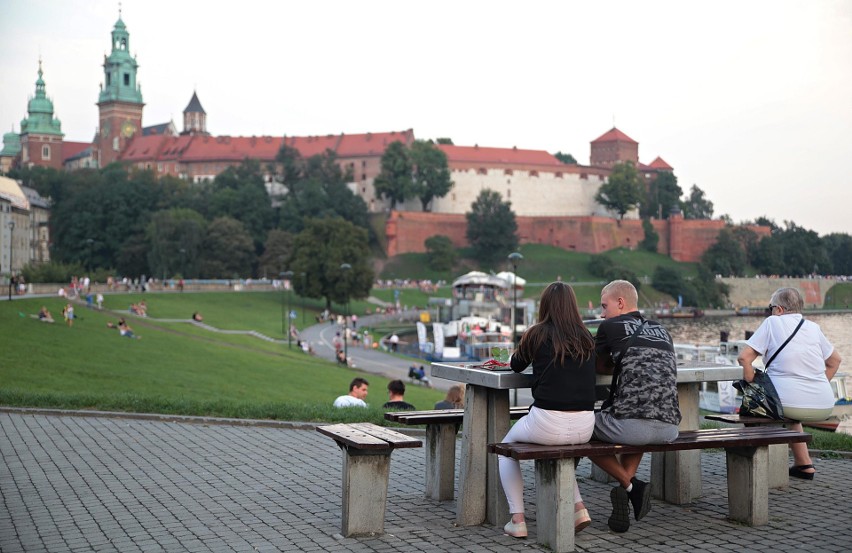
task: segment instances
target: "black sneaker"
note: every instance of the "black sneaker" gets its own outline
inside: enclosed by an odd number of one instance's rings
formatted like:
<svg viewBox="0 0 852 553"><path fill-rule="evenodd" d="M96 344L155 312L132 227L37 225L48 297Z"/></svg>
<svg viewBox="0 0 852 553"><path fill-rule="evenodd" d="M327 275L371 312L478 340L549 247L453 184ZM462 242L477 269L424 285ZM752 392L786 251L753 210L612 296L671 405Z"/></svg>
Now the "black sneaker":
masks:
<svg viewBox="0 0 852 553"><path fill-rule="evenodd" d="M649 484L634 477L631 481L633 488L627 495L633 507L634 515L637 521L641 520L651 510L651 488Z"/></svg>
<svg viewBox="0 0 852 553"><path fill-rule="evenodd" d="M617 486L612 489L610 494L613 510L608 522L609 528L615 532L622 533L628 530L630 526L629 515L629 499L626 491L622 486Z"/></svg>

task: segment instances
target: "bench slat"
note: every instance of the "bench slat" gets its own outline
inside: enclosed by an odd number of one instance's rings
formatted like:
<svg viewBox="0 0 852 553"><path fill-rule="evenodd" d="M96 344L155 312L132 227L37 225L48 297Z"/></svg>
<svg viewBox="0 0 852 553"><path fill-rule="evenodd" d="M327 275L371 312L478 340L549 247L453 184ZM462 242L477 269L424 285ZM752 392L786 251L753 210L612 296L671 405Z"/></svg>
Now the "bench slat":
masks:
<svg viewBox="0 0 852 553"><path fill-rule="evenodd" d="M317 431L332 438L336 441L361 449L388 449L389 445L385 440L377 438L360 430L353 428L353 425L345 424L334 424L336 425L321 426L317 427Z"/></svg>
<svg viewBox="0 0 852 553"><path fill-rule="evenodd" d="M764 417L751 416L735 414L724 414L722 415L706 415L703 417L707 420L732 424L738 424L755 425L759 424L768 425L777 425L796 422L791 419L785 419L780 421Z"/></svg>
<svg viewBox="0 0 852 553"><path fill-rule="evenodd" d="M450 410L414 411L394 411L385 413L385 419L400 424L411 425L463 423L464 409L452 409ZM525 406L520 407L512 407L510 410L510 418L515 420L529 413L529 408Z"/></svg>
<svg viewBox="0 0 852 553"><path fill-rule="evenodd" d="M384 441L394 448L407 448L422 447L422 441L418 439L406 435L399 432L370 423L357 423L348 425L371 436Z"/></svg>
<svg viewBox="0 0 852 553"><path fill-rule="evenodd" d="M630 453L736 447L753 447L774 444L798 442L809 442L813 439L810 434L797 432L778 427L749 427L747 428L731 428L682 431L676 440L668 444L654 444L635 446L595 441L576 445L550 446L521 443L507 443L489 444L488 451L520 460L535 459L557 459L603 455Z"/></svg>

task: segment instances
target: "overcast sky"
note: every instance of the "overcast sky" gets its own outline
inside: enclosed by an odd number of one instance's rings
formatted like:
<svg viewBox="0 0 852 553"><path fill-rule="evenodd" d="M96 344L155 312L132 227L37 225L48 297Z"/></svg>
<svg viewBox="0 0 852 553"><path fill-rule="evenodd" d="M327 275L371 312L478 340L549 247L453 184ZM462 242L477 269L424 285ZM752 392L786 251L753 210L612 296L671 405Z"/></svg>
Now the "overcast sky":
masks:
<svg viewBox="0 0 852 553"><path fill-rule="evenodd" d="M474 1L386 2L352 1L264 2L257 0L224 3L189 0L123 0L122 12L140 68L145 126L173 120L182 129L182 113L195 89L208 115L208 131L219 135L312 135L414 129L417 138L451 137L455 144L539 149L572 153L580 163L589 163L589 143L614 125L639 142L640 161L648 163L659 155L672 165L685 193L696 183L715 204L715 215L728 214L737 222L766 215L780 224L787 219L821 234L852 231L848 210L852 204L852 2L844 0L772 0L488 2ZM46 85L67 141L91 141L97 126L97 99L112 28L118 16L118 2L98 0L0 0L0 131L19 130L42 56Z"/></svg>

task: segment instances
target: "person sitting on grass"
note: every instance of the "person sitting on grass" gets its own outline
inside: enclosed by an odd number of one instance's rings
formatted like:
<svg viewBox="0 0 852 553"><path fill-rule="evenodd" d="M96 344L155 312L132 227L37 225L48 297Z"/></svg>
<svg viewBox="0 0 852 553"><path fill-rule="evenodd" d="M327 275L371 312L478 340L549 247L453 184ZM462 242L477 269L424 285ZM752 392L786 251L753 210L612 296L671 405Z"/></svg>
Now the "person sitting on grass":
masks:
<svg viewBox="0 0 852 553"><path fill-rule="evenodd" d="M45 306L42 306L37 316L40 321L50 323L54 323L52 316Z"/></svg>
<svg viewBox="0 0 852 553"><path fill-rule="evenodd" d="M197 311L194 311L192 315L192 320L196 322L203 322L203 318L201 314Z"/></svg>
<svg viewBox="0 0 852 553"><path fill-rule="evenodd" d="M405 388L405 384L399 379L390 381L387 387L390 400L381 406L385 409L408 410L415 410L414 406L404 400Z"/></svg>
<svg viewBox="0 0 852 553"><path fill-rule="evenodd" d="M356 377L351 381L348 395L339 396L334 402L333 406L338 408L351 407L357 406L367 408L366 402L364 401L368 394L368 381L360 377Z"/></svg>
<svg viewBox="0 0 852 553"><path fill-rule="evenodd" d="M135 335L133 331L122 318L119 323L118 328L120 335L125 337L132 338L141 339L141 336Z"/></svg>

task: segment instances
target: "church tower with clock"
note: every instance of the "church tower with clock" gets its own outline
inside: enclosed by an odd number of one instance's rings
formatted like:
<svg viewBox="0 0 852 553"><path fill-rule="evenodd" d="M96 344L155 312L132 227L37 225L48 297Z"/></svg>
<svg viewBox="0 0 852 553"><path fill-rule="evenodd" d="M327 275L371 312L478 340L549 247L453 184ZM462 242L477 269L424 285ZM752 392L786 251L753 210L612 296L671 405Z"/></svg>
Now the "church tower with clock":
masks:
<svg viewBox="0 0 852 553"><path fill-rule="evenodd" d="M103 167L116 160L131 138L142 132L142 115L144 104L142 99L141 88L137 81L138 64L135 57L130 54L129 34L119 12L119 17L112 32L111 54L103 59L104 77L97 105L99 109L99 124L98 133L95 141L98 159L98 166Z"/></svg>

